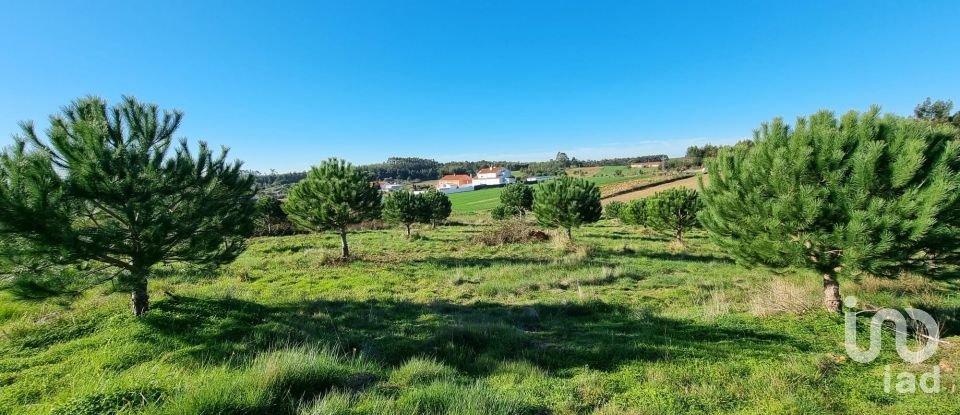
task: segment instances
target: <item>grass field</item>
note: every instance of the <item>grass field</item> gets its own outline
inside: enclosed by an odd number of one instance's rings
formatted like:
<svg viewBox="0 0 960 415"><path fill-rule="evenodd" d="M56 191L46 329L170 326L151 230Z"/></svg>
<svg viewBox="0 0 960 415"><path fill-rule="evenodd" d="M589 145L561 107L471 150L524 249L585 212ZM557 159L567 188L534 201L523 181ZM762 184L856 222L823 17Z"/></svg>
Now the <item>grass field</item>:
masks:
<svg viewBox="0 0 960 415"><path fill-rule="evenodd" d="M454 212L474 212L492 209L500 204L500 193L503 188L487 188L474 191L450 194L449 198L452 204L452 208Z"/></svg>
<svg viewBox="0 0 960 415"><path fill-rule="evenodd" d="M217 271L172 267L160 268L151 284L152 310L141 320L130 316L127 293L114 292L109 284L64 296L28 296L12 286L0 293L0 414L98 414L103 413L204 414L445 414L655 414L674 413L787 414L960 413L956 384L960 338L952 336L930 363L908 367L889 349L874 363L862 364L847 360L843 345L843 319L819 311L819 277L808 271L748 269L735 264L700 234L694 233L685 248L638 229L605 221L576 231L576 246L553 241L486 247L473 240L480 233L493 231L492 225L462 225L419 230L411 241L397 229L357 232L350 236L357 259L346 264L335 259L339 244L334 234L257 238L237 261ZM954 285L912 277L899 284L873 278L843 281L842 292L858 296L863 307L919 307L935 313L949 334L956 335L960 298ZM885 365L918 373L940 364L944 392L937 394L886 394L882 388Z"/></svg>
<svg viewBox="0 0 960 415"><path fill-rule="evenodd" d="M450 194L449 197L451 201L453 211L459 213L470 213L494 209L500 202L499 198L502 188L486 188L480 190ZM585 178L601 187L603 186L635 180L642 176L623 176L619 177L609 176L595 176Z"/></svg>

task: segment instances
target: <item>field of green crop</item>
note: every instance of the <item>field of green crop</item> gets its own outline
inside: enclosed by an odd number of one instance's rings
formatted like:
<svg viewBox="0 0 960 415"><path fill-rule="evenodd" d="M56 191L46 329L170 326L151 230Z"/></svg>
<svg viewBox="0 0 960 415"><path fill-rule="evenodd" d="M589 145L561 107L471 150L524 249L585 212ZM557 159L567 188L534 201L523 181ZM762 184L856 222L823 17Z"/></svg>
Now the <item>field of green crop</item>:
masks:
<svg viewBox="0 0 960 415"><path fill-rule="evenodd" d="M692 233L687 246L677 246L662 236L604 220L576 231L577 244L549 241L485 247L477 236L499 231L495 225L468 224L418 229L410 240L398 229L360 231L350 235L356 259L345 263L337 259L338 239L330 234L259 238L233 263L218 270L170 266L158 268L150 287L152 310L140 320L129 315L129 295L108 284L76 292L58 292L33 284L9 282L0 293L0 413L7 414L518 414L787 414L960 413L956 389L960 338L952 336L934 359L922 365L907 365L887 348L876 362L864 365L847 359L843 344L843 318L821 312L819 276L792 269L748 269L734 263L701 234ZM948 335L957 335L960 296L953 285L914 277L895 283L873 278L842 281L843 293L859 296L862 308L918 306L937 315ZM919 374L939 364L942 393L884 393L883 378L887 363L895 370Z"/></svg>
<svg viewBox="0 0 960 415"><path fill-rule="evenodd" d="M454 212L474 212L493 209L500 203L500 193L503 188L487 188L474 191L450 194L449 199L451 200L452 206Z"/></svg>
<svg viewBox="0 0 960 415"><path fill-rule="evenodd" d="M495 208L500 202L499 198L502 188L488 188L474 191L450 194L449 197L452 204L453 211L459 213L470 213L488 210ZM585 179L599 185L603 185L623 182L640 178L647 175L633 175L631 176L599 176L589 177Z"/></svg>

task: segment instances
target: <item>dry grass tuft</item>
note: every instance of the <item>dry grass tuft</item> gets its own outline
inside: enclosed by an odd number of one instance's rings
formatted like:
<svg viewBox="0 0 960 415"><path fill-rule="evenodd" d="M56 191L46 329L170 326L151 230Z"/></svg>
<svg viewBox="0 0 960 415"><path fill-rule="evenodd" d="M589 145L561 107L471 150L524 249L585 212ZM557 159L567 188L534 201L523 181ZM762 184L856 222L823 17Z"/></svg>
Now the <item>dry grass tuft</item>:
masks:
<svg viewBox="0 0 960 415"><path fill-rule="evenodd" d="M781 278L777 278L772 280L753 294L750 307L751 313L757 316L764 316L782 313L801 314L819 309L821 294L821 288L811 278L803 283L791 282Z"/></svg>
<svg viewBox="0 0 960 415"><path fill-rule="evenodd" d="M715 288L710 291L710 294L702 305L705 318L712 319L729 314L731 309L731 302L727 294L723 289Z"/></svg>
<svg viewBox="0 0 960 415"><path fill-rule="evenodd" d="M920 275L907 273L895 279L867 276L861 279L858 284L861 291L871 293L887 292L902 295L929 295L936 291L936 284L930 279Z"/></svg>

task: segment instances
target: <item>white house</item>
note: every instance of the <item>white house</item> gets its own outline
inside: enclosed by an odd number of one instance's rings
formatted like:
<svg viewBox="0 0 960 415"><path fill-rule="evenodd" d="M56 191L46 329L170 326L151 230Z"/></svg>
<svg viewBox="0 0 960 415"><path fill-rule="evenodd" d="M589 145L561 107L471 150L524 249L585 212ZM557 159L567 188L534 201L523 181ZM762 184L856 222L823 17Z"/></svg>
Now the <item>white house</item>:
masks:
<svg viewBox="0 0 960 415"><path fill-rule="evenodd" d="M475 178L473 178L472 182L473 186L482 185L492 186L510 184L515 182L515 179L509 170L504 167L500 167L499 166L479 170Z"/></svg>

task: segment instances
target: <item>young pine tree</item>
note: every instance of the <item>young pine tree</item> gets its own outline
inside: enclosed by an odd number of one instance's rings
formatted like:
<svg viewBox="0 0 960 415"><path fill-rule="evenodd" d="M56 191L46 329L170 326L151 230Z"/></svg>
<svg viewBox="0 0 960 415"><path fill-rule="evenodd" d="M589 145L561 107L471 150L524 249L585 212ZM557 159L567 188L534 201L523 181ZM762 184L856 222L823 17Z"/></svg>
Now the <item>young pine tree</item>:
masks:
<svg viewBox="0 0 960 415"><path fill-rule="evenodd" d="M685 232L698 225L697 215L701 208L701 203L697 190L679 187L658 192L645 202L646 208L644 225L658 231L672 235L678 243L683 243L683 236Z"/></svg>
<svg viewBox="0 0 960 415"><path fill-rule="evenodd" d="M352 224L357 224L366 220L379 218L381 203L380 189L370 183L371 179L368 173L343 160L331 158L310 170L305 178L291 188L286 200L282 207L291 221L300 226L313 231L333 230L339 234L341 241L341 258L348 258L350 254L347 236L347 227Z"/></svg>
<svg viewBox="0 0 960 415"><path fill-rule="evenodd" d="M383 206L383 219L389 223L401 224L405 226L406 230L406 236L411 238L411 226L415 223L425 223L429 222L431 214L430 209L422 195L418 195L406 190L391 192L384 197Z"/></svg>
<svg viewBox="0 0 960 415"><path fill-rule="evenodd" d="M516 215L523 216L532 209L533 201L533 195L534 191L532 187L521 183L514 183L503 188L500 194L500 199L501 203L511 214Z"/></svg>
<svg viewBox="0 0 960 415"><path fill-rule="evenodd" d="M429 212L429 220L432 227L436 227L437 223L444 221L449 217L452 211L452 204L449 198L446 194L435 189L430 189L422 194L423 199Z"/></svg>
<svg viewBox="0 0 960 415"><path fill-rule="evenodd" d="M274 235L274 227L279 224L287 220L287 215L282 209L282 203L276 198L272 196L265 196L257 198L255 203L256 217L258 225L257 235ZM267 229L262 229L260 225Z"/></svg>
<svg viewBox="0 0 960 415"><path fill-rule="evenodd" d="M647 226L648 198L642 198L638 199L635 199L626 204L621 210L619 217L622 223L629 225L642 226Z"/></svg>
<svg viewBox="0 0 960 415"><path fill-rule="evenodd" d="M888 115L881 117L877 107L865 113L850 112L838 120L829 112L823 111L798 121L794 129L777 119L756 131L753 144L724 149L709 165L711 184L702 188L705 207L699 218L722 247L743 261L772 265L794 265L814 269L822 276L825 308L832 312L840 312L839 275L860 272L891 276L916 265L931 264L958 251L957 195L960 188L960 143L953 139L957 132L948 126Z"/></svg>
<svg viewBox="0 0 960 415"><path fill-rule="evenodd" d="M621 201L614 201L609 203L603 207L603 216L609 219L620 219L628 203Z"/></svg>
<svg viewBox="0 0 960 415"><path fill-rule="evenodd" d="M139 103L135 98L124 97L123 102L110 108L99 98L89 97L76 101L51 118L46 142L38 136L31 123L22 123L23 135L16 138L15 145L0 156L0 233L12 233L26 242L26 246L55 255L59 263L80 260L96 261L120 270L120 285L130 290L133 314L140 316L149 309L148 280L152 266L161 262L184 262L216 264L231 260L244 249L246 236L253 230L253 177L241 172L239 162L227 163L225 150L215 157L202 141L195 156L183 140L172 152L173 137L183 117L180 111L161 112L156 105Z"/></svg>
<svg viewBox="0 0 960 415"><path fill-rule="evenodd" d="M587 223L592 223L599 220L602 212L599 189L592 182L579 178L565 176L543 183L534 195L533 209L538 221L542 226L565 229L569 240L573 240L572 229Z"/></svg>

